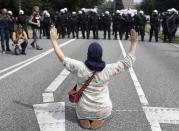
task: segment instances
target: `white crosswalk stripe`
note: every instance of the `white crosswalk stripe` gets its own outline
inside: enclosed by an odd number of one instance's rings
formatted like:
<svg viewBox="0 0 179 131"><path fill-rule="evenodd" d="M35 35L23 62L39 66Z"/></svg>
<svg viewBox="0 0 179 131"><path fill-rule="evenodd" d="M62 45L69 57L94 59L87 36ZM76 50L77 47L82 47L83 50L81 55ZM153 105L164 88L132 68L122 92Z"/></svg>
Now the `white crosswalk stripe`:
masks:
<svg viewBox="0 0 179 131"><path fill-rule="evenodd" d="M65 103L63 102L59 102L57 103L51 103L39 104L33 105L34 109L38 122L39 126L41 131L65 131Z"/></svg>

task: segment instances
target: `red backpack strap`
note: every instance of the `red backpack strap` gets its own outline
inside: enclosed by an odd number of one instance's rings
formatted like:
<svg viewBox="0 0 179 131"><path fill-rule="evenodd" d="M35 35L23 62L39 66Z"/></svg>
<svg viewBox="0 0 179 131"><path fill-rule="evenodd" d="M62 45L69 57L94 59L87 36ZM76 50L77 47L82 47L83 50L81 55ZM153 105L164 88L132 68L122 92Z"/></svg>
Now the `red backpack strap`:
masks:
<svg viewBox="0 0 179 131"><path fill-rule="evenodd" d="M94 77L96 73L95 71L92 76L87 80L85 82L81 87L78 92L79 95L81 95L84 90L85 90L90 83Z"/></svg>

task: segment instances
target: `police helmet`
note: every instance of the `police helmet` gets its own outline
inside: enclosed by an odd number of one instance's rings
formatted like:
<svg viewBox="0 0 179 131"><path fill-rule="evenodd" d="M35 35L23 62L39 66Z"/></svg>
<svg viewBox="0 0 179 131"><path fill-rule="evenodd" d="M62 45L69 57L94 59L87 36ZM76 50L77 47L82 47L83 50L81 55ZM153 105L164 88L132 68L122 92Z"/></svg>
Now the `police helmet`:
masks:
<svg viewBox="0 0 179 131"><path fill-rule="evenodd" d="M63 11L68 12L68 9L66 8L63 9L65 10Z"/></svg>
<svg viewBox="0 0 179 131"><path fill-rule="evenodd" d="M46 12L48 13L46 13L47 17L50 17L50 13Z"/></svg>
<svg viewBox="0 0 179 131"><path fill-rule="evenodd" d="M105 11L105 14L108 15L110 14L109 11Z"/></svg>
<svg viewBox="0 0 179 131"><path fill-rule="evenodd" d="M178 11L174 8L172 8L171 11L173 13L178 14Z"/></svg>
<svg viewBox="0 0 179 131"><path fill-rule="evenodd" d="M87 9L83 8L80 10L84 11Z"/></svg>
<svg viewBox="0 0 179 131"><path fill-rule="evenodd" d="M140 10L139 13L140 14L144 14L144 11Z"/></svg>
<svg viewBox="0 0 179 131"><path fill-rule="evenodd" d="M158 14L158 10L153 10L154 13Z"/></svg>
<svg viewBox="0 0 179 131"><path fill-rule="evenodd" d="M14 14L11 12L13 11L11 11L6 12L10 15Z"/></svg>
<svg viewBox="0 0 179 131"><path fill-rule="evenodd" d="M93 13L97 13L97 10L93 9L92 11Z"/></svg>
<svg viewBox="0 0 179 131"><path fill-rule="evenodd" d="M63 9L60 10L61 13L65 13L65 10Z"/></svg>
<svg viewBox="0 0 179 131"><path fill-rule="evenodd" d="M24 12L25 11L21 10L20 9L19 14L23 15L21 14L24 14Z"/></svg>
<svg viewBox="0 0 179 131"><path fill-rule="evenodd" d="M120 14L120 10L116 10L116 13L119 14Z"/></svg>
<svg viewBox="0 0 179 131"><path fill-rule="evenodd" d="M76 15L76 12L74 11L71 13L74 15Z"/></svg>
<svg viewBox="0 0 179 131"><path fill-rule="evenodd" d="M79 14L82 14L82 11L78 11Z"/></svg>
<svg viewBox="0 0 179 131"><path fill-rule="evenodd" d="M48 12L49 11L45 10L44 9L43 14L47 14Z"/></svg>

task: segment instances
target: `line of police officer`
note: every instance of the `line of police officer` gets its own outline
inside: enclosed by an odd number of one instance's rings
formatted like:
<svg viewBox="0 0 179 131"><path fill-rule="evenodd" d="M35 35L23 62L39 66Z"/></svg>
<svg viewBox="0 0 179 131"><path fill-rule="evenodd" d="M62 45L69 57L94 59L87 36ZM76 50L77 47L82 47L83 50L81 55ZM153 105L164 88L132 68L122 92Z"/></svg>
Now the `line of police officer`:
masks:
<svg viewBox="0 0 179 131"><path fill-rule="evenodd" d="M172 9L168 9L167 12L163 12L162 14L159 14L157 10L153 10L152 14L150 16L147 20L146 16L142 10L137 13L137 10L126 9L122 10L118 10L114 13L111 16L108 10L104 12L106 13L98 14L96 10L90 10L86 11L83 7L78 13L74 12L70 13L66 8L60 10L60 12L57 12L55 18L55 22L59 33L61 37L61 38L65 38L65 34L66 36L67 34L69 39L71 32L73 37L74 38L78 38L79 36L79 31L81 31L83 39L84 38L90 39L90 31L94 32L93 33L93 37L94 39L98 39L99 38L98 31L100 30L104 31L104 37L102 38L106 39L106 35L108 32L108 39L111 39L111 24L112 26L112 30L114 37L114 39L117 39L118 35L121 40L123 39L123 35L125 35L125 39L127 40L128 38L129 32L131 28L135 28L141 37L141 41L144 41L145 31L145 27L148 21L149 25L150 23L149 42L153 41L152 40L153 34L155 37L155 41L158 42L158 35L160 30L161 24L162 26L162 31L164 35L164 42L171 42L174 37L177 30L179 16L177 10L173 8Z"/></svg>
<svg viewBox="0 0 179 131"><path fill-rule="evenodd" d="M79 33L81 30L82 38L85 39L89 39L91 31L94 39L100 38L98 33L101 29L104 32L103 37L105 40L108 32L108 39L111 39L111 34L113 34L116 40L118 36L122 41L124 34L127 41L129 32L132 27L138 32L141 37L141 41L144 41L145 31L145 27L148 20L150 25L149 41L152 41L152 37L154 33L156 42L158 42L158 34L160 30L160 22L163 30L164 38L164 42L169 41L167 42L171 42L174 37L177 30L178 23L179 19L178 11L173 8L168 10L160 15L157 10L154 10L149 19L147 19L143 11L139 11L130 9L116 10L116 12L112 14L109 13L109 11L105 11L104 13L98 14L95 9L89 10L82 8L78 13L74 12L69 12L67 8L65 8L60 10L60 12L56 12L54 19L54 23L57 27L60 38L65 38L66 35L69 39L71 34L73 38L79 38ZM6 51L10 51L9 44L9 39L11 35L14 30L14 24L21 24L26 32L29 38L27 27L29 18L25 15L23 10L19 10L19 14L17 17L13 17L12 12L5 9L3 9L0 15L0 29L1 43L2 51L5 52L5 39L6 41ZM40 39L43 35L48 38L50 37L49 33L52 22L49 12L45 10L42 14L38 16L38 21L40 21L40 28L39 26L40 34ZM111 31L112 28L112 33Z"/></svg>
<svg viewBox="0 0 179 131"><path fill-rule="evenodd" d="M128 38L129 29L134 28L138 30L142 36L142 40L144 40L146 18L143 11L140 11L139 14L130 12L123 13L119 10L118 10L112 15L110 15L109 11L105 11L105 13L99 14L98 14L96 10L90 10L86 11L83 7L78 13L74 12L70 13L66 8L60 10L60 12L57 12L55 16L55 23L61 38L65 38L65 35L67 35L69 39L71 32L74 39L79 37L79 31L81 31L83 39L84 38L90 39L90 32L92 31L93 36L94 40L99 38L98 31L103 29L104 33L104 37L102 38L106 39L106 35L108 32L108 39L111 39L111 24L113 28L114 39L118 39L117 38L119 32L119 38L122 39L124 33L125 35L125 39L129 39Z"/></svg>

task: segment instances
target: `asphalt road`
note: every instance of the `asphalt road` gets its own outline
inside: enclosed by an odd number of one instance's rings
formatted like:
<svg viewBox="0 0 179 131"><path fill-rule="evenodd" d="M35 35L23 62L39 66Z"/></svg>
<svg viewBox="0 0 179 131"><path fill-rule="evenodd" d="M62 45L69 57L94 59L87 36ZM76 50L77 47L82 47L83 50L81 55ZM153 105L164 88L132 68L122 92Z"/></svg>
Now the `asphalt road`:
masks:
<svg viewBox="0 0 179 131"><path fill-rule="evenodd" d="M160 107L162 112L166 108L176 109L179 113L179 47L173 46L172 44L156 42L149 43L147 35L144 43L139 41L136 54L136 61L133 67L135 73L140 83L140 88L143 92L148 103L147 105L142 104L140 99L140 94L135 86L135 81L132 80L129 71L123 72L112 79L109 85L110 94L113 104L113 111L111 117L107 120L102 128L96 131L153 131L152 124L143 108L146 107ZM45 90L59 74L64 68L52 51L48 52L52 47L49 40L45 39L41 39L38 44L45 49L39 51L32 49L29 43L26 56L16 56L10 53L8 54L0 54L0 131L40 131L39 125L34 110L33 105L43 103L43 99L42 94ZM104 40L102 39L98 40L91 39L87 40L79 39L62 46L62 49L66 56L77 59L85 62L87 49L90 43L94 41L98 41L104 49L103 58L108 64L124 58L120 45L118 40ZM65 102L65 125L66 131L81 131L85 130L79 126L74 107L68 100L68 91L75 85L75 77L73 74L69 74L59 87L54 92L54 102ZM162 131L179 131L179 120L177 117L174 125L170 123L170 118L166 117L169 121L165 123L158 122ZM122 40L122 44L127 53L130 44L129 41ZM13 68L3 72L3 70L23 61L25 62ZM68 41L71 39L58 40L60 45ZM46 55L42 54L46 51ZM171 116L175 116L172 113ZM159 129L155 131L161 131Z"/></svg>

